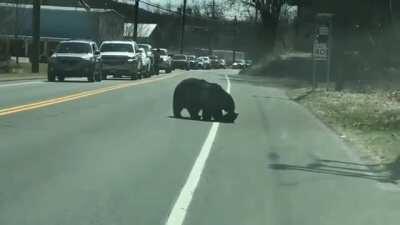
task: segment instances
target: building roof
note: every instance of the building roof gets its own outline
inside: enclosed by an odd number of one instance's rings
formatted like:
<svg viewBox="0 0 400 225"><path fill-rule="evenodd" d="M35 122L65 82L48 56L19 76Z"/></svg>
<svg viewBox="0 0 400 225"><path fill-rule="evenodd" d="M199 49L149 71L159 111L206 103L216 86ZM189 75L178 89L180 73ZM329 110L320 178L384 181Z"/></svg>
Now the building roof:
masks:
<svg viewBox="0 0 400 225"><path fill-rule="evenodd" d="M117 38L122 39L123 27L124 18L120 14L113 10L107 9L91 9L89 12L82 8L72 7L46 6L41 7L41 34L42 39L58 41L64 39L90 39L99 40ZM0 35L4 38L30 39L32 35L32 5L26 4L18 5L18 10L14 10L15 4L0 3Z"/></svg>
<svg viewBox="0 0 400 225"><path fill-rule="evenodd" d="M80 7L70 7L58 6L42 5L41 8L44 9L54 10L63 11L77 11L84 12L88 11L84 8ZM105 9L91 8L90 11L91 12L103 13L108 12L112 12L116 13L116 11L112 9ZM17 7L23 9L31 9L33 8L32 4L18 4ZM7 7L16 8L16 4L12 3L0 3L0 7Z"/></svg>
<svg viewBox="0 0 400 225"><path fill-rule="evenodd" d="M137 30L138 34L138 38L149 38L157 27L157 24L138 24L138 28ZM124 26L124 37L133 37L134 31L134 24L132 23L125 23Z"/></svg>

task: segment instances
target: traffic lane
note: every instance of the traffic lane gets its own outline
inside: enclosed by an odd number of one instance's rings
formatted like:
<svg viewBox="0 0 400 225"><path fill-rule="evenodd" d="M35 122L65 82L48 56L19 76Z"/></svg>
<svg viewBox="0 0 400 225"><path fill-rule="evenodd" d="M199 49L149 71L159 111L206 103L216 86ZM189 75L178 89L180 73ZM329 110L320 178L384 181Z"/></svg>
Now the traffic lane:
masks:
<svg viewBox="0 0 400 225"><path fill-rule="evenodd" d="M28 85L32 85L43 84L44 81L42 80L38 80L34 81L13 81L1 82L0 84L0 88L9 87L24 86Z"/></svg>
<svg viewBox="0 0 400 225"><path fill-rule="evenodd" d="M191 168L211 125L206 122L172 119L168 117L172 115L171 105L173 89L180 80L192 75L188 74L161 81L119 90L88 98L0 118L0 136L8 141L0 143L0 177L1 181L0 224L133 224L158 224L163 223Z"/></svg>
<svg viewBox="0 0 400 225"><path fill-rule="evenodd" d="M7 84L0 84L0 109L10 107L46 100L92 90L130 82L140 82L141 80L133 81L129 79L111 79L100 82L89 82L85 79L74 78L70 78L63 82L49 82L45 81L25 82L7 82ZM163 74L159 76L154 76L150 79L177 75L183 72L175 72L168 74ZM147 80L149 79L147 78L142 80Z"/></svg>
<svg viewBox="0 0 400 225"><path fill-rule="evenodd" d="M248 82L238 82L232 81L232 94L236 100L237 110L240 114L235 124L221 124L214 145L185 221L185 225L228 224L270 225L293 224L351 224L364 225L397 224L400 218L397 209L400 204L400 197L395 189L385 189L380 185L386 185L375 180L374 174L362 167L336 168L331 165L315 166L316 159L327 159L345 162L358 162L349 156L349 149L337 136L301 106L288 100L282 89L252 85Z"/></svg>

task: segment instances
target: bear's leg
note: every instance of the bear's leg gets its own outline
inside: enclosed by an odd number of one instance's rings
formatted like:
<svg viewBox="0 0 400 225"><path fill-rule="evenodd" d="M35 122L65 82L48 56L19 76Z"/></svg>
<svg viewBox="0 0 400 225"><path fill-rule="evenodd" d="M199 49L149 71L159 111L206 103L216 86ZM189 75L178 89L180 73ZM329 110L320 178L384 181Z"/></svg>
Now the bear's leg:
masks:
<svg viewBox="0 0 400 225"><path fill-rule="evenodd" d="M215 121L222 121L223 117L222 111L221 109L217 109L213 111L213 115L212 115Z"/></svg>
<svg viewBox="0 0 400 225"><path fill-rule="evenodd" d="M210 121L212 116L211 110L207 109L203 109L202 115L202 119L206 121Z"/></svg>
<svg viewBox="0 0 400 225"><path fill-rule="evenodd" d="M196 108L192 108L188 110L190 115L190 118L194 120L199 120L200 118L199 113L200 109Z"/></svg>
<svg viewBox="0 0 400 225"><path fill-rule="evenodd" d="M177 104L175 104L174 103L173 110L174 117L179 118L183 117L181 116L181 112L183 108L183 107Z"/></svg>

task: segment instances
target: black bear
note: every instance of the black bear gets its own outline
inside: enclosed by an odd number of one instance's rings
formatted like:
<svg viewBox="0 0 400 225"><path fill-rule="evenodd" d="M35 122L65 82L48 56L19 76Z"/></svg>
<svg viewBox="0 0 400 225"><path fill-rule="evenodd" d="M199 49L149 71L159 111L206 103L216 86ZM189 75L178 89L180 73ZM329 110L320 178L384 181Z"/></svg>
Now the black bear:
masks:
<svg viewBox="0 0 400 225"><path fill-rule="evenodd" d="M181 112L185 107L188 111L191 119L196 119L211 120L213 117L215 121L225 122L234 122L238 115L235 111L235 104L232 96L228 93L219 85L214 83L210 83L202 79L191 78L183 80L181 83L179 83L175 89L173 99L173 110L174 116L180 118L181 116ZM202 117L198 116L200 111L202 111ZM224 115L223 111L227 112Z"/></svg>

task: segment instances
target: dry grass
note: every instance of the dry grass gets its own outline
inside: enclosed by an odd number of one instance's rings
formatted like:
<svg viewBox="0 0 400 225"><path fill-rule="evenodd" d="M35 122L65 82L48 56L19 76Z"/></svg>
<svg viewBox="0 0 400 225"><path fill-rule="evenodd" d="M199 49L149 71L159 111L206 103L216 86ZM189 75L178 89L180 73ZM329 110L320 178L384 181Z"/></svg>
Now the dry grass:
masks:
<svg viewBox="0 0 400 225"><path fill-rule="evenodd" d="M339 132L345 138L357 146L362 150L361 155L364 160L381 163L385 162L389 162L397 157L400 153L400 115L400 92L386 92L382 91L362 94L358 93L334 92L316 91L300 101L313 111L322 119Z"/></svg>

